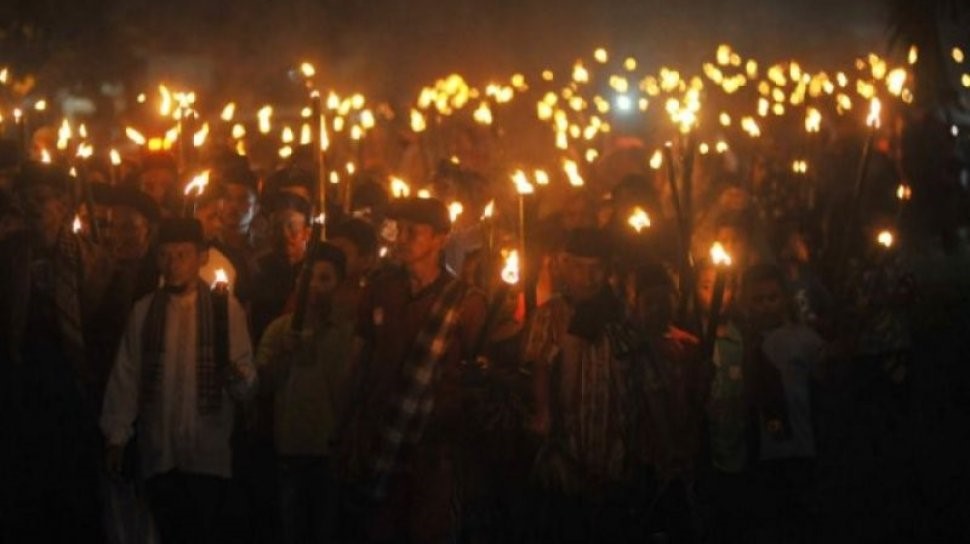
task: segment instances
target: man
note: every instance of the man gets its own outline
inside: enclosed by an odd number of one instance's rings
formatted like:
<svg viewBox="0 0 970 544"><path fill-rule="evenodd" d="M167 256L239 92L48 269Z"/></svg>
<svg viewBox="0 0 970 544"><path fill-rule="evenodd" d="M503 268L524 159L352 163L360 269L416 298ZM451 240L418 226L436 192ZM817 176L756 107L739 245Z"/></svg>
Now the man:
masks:
<svg viewBox="0 0 970 544"><path fill-rule="evenodd" d="M354 389L347 405L347 416L339 436L341 476L361 485L378 503L366 520L367 536L355 538L379 542L403 539L413 542L443 542L456 530L452 509L456 483L457 439L463 424L459 362L473 358L474 343L484 320L485 300L447 272L441 264L441 255L451 224L446 206L437 199L402 199L394 204L388 216L397 222L395 253L404 269L388 269L367 285L363 292L356 326L357 348L353 371Z"/></svg>
<svg viewBox="0 0 970 544"><path fill-rule="evenodd" d="M227 276L229 284L233 286L238 298L238 293L240 282L234 262L221 250L222 246L219 237L223 229L222 215L224 200L224 190L221 185L215 184L208 187L196 200L194 204L194 217L202 226L203 236L208 252L208 260L200 271L200 277L210 285L214 284L217 278L218 271L222 270Z"/></svg>
<svg viewBox="0 0 970 544"><path fill-rule="evenodd" d="M107 388L100 425L108 444L105 455L108 472L120 474L125 447L137 430L140 476L145 479L149 504L163 542L203 542L220 537L219 518L231 469L230 435L233 427L234 408L231 399L244 399L252 394L257 378L244 314L238 302L226 292L214 292L198 277L207 257L200 224L192 219L169 219L159 227L158 262L165 286L140 300L134 307Z"/></svg>
<svg viewBox="0 0 970 544"><path fill-rule="evenodd" d="M342 390L353 337L353 323L334 314L334 297L345 276L346 260L341 250L332 244L323 243L308 258L312 264L306 311L301 332L292 330L294 314L286 314L270 324L263 336L255 359L263 388L275 394L274 413L274 445L277 454L283 541L289 543L328 542L333 533L334 486L329 467L329 442L336 423L337 397Z"/></svg>
<svg viewBox="0 0 970 544"><path fill-rule="evenodd" d="M0 481L4 481L0 495L0 541L34 541L97 540L102 538L98 507L98 447L95 400L100 376L88 357L89 327L106 287L111 264L99 249L72 232L71 221L75 214L69 203L70 178L60 169L36 163L24 164L14 183L24 214L26 229L9 235L0 245L0 425L4 444L0 452Z"/></svg>
<svg viewBox="0 0 970 544"><path fill-rule="evenodd" d="M244 158L235 156L229 164L224 165L216 170L216 180L223 190L223 203L221 211L222 228L219 237L218 249L233 263L237 276L235 293L242 303L248 303L251 290L250 280L252 275L251 266L255 251L255 246L252 234L252 226L257 210L258 181L256 176L249 168Z"/></svg>
<svg viewBox="0 0 970 544"><path fill-rule="evenodd" d="M824 341L810 328L792 321L789 305L790 298L786 292L784 272L774 265L755 265L745 273L742 291L747 321L745 372L747 402L751 409L752 449L758 453L752 460L756 465L757 480L766 510L759 512L763 530L771 532L774 541L790 541L806 534L809 509L808 496L813 478L813 466L816 453L811 405L811 383L822 377L826 350Z"/></svg>
<svg viewBox="0 0 970 544"><path fill-rule="evenodd" d="M167 152L151 152L143 156L140 169L136 175L137 187L155 201L164 217L176 216L177 206L181 196L178 185L178 172L175 158Z"/></svg>
<svg viewBox="0 0 970 544"><path fill-rule="evenodd" d="M360 294L371 272L377 264L378 256L378 240L374 227L362 219L353 218L337 224L332 228L328 229L328 241L340 248L346 257L347 267L346 277L335 295L335 308L339 315L352 315L356 312Z"/></svg>
<svg viewBox="0 0 970 544"><path fill-rule="evenodd" d="M586 522L568 531L599 531L603 519L580 505L588 501L602 501L615 492L625 495L633 466L634 436L632 424L639 418L633 388L635 381L628 359L618 357L620 347L610 331L623 321L623 306L612 293L607 282L611 253L610 240L602 230L575 229L568 235L560 269L564 293L547 301L537 312L526 340L524 360L533 369L536 403L533 427L547 442L548 455L543 464L548 486L570 498L571 509L560 513L563 520L574 524L583 518ZM620 538L626 527L615 526L599 536L609 539ZM580 538L593 538L592 532ZM558 467L570 467L563 470L553 470Z"/></svg>
<svg viewBox="0 0 970 544"><path fill-rule="evenodd" d="M256 259L253 281L253 285L260 287L251 293L251 324L254 338L258 340L269 323L281 315L301 270L311 230L310 204L306 199L289 193L281 192L269 204L271 215L272 244L269 251Z"/></svg>

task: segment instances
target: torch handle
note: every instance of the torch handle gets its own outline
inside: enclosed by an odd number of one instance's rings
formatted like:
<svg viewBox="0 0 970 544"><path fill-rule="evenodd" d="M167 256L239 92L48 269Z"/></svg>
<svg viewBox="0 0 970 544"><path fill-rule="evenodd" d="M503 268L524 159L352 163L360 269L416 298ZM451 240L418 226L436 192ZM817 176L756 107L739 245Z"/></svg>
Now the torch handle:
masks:
<svg viewBox="0 0 970 544"><path fill-rule="evenodd" d="M291 331L298 333L302 331L307 311L309 284L311 279L312 269L312 258L320 241L322 229L322 223L316 222L312 226L311 234L300 275L298 281L296 295L296 305L291 323Z"/></svg>
<svg viewBox="0 0 970 544"><path fill-rule="evenodd" d="M720 321L721 311L723 304L723 299L726 283L726 272L717 269L713 290L710 310L708 318L707 329L704 333L703 337L702 354L705 360L710 360L713 356L715 342L717 335L717 329Z"/></svg>

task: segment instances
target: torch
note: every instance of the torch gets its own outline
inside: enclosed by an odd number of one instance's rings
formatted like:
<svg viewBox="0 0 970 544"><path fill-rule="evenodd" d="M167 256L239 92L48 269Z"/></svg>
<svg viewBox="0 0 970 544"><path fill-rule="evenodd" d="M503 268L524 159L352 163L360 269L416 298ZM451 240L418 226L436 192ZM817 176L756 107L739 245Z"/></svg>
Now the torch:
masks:
<svg viewBox="0 0 970 544"><path fill-rule="evenodd" d="M321 214L314 219L306 253L300 275L296 293L296 305L291 322L291 331L298 333L302 331L306 316L308 300L309 286L311 278L313 262L312 257L317 252L317 247L321 240L323 227L325 222L325 214Z"/></svg>
<svg viewBox="0 0 970 544"><path fill-rule="evenodd" d="M183 192L183 216L189 218L194 217L199 197L203 194L209 182L210 170L206 170L194 177L186 186ZM191 207L188 205L191 200ZM194 196L189 196L194 192Z"/></svg>
<svg viewBox="0 0 970 544"><path fill-rule="evenodd" d="M493 293L486 314L485 320L474 345L473 360L478 363L487 342L495 328L502 309L510 293L511 288L519 284L521 279L520 266L520 258L518 250L503 250L504 258L504 264L500 274L501 281Z"/></svg>
<svg viewBox="0 0 970 544"><path fill-rule="evenodd" d="M526 196L534 194L535 189L533 185L529 182L524 172L519 170L512 177L516 187L516 191L518 195L519 221L519 254L518 258L523 265L527 262L527 217L526 210L527 203ZM536 304L536 294L532 284L535 276L528 267L524 267L529 274L529 278L525 282L524 291L526 306L526 315L530 315ZM523 275L520 269L520 275Z"/></svg>
<svg viewBox="0 0 970 544"><path fill-rule="evenodd" d="M710 251L711 260L715 269L715 280L709 312L707 326L704 336L702 351L706 361L713 357L714 345L717 335L717 330L721 315L728 270L732 263L731 257L725 250L720 242L715 242Z"/></svg>
<svg viewBox="0 0 970 544"><path fill-rule="evenodd" d="M228 339L228 311L229 281L225 270L221 268L215 271L215 280L210 288L213 300L213 313L214 337L218 339ZM229 364L228 341L215 341L213 347L216 365Z"/></svg>

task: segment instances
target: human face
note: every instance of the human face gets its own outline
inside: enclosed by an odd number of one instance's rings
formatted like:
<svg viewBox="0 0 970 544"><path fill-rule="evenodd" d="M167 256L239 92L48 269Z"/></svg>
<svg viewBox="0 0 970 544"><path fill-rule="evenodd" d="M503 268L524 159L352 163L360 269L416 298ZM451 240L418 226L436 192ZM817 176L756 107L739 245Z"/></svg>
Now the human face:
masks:
<svg viewBox="0 0 970 544"><path fill-rule="evenodd" d="M744 293L748 316L753 326L762 331L776 328L784 323L786 315L786 306L787 302L781 285L776 280L766 280L756 282L746 287L746 293Z"/></svg>
<svg viewBox="0 0 970 544"><path fill-rule="evenodd" d="M63 225L67 217L68 207L64 196L48 185L30 185L23 194L24 203L25 219L31 230L38 234L45 234L56 233Z"/></svg>
<svg viewBox="0 0 970 544"><path fill-rule="evenodd" d="M316 261L313 267L309 287L311 300L313 304L317 306L325 304L331 301L334 293L340 283L340 277L336 269L332 263L325 261Z"/></svg>
<svg viewBox="0 0 970 544"><path fill-rule="evenodd" d="M203 230L203 235L206 240L213 240L218 237L223 225L222 216L223 201L218 199L198 207L195 212L195 218L201 223Z"/></svg>
<svg viewBox="0 0 970 544"><path fill-rule="evenodd" d="M581 257L566 252L561 258L561 264L560 271L565 290L577 303L590 299L601 291L606 282L607 272L605 264L598 258Z"/></svg>
<svg viewBox="0 0 970 544"><path fill-rule="evenodd" d="M133 208L126 206L119 206L114 209L111 227L111 238L113 254L118 260L130 260L142 258L149 251L151 229L147 220Z"/></svg>
<svg viewBox="0 0 970 544"><path fill-rule="evenodd" d="M273 216L273 226L277 249L284 252L292 263L299 262L304 257L311 230L308 224L306 215L289 209L276 212Z"/></svg>
<svg viewBox="0 0 970 544"><path fill-rule="evenodd" d="M402 263L409 266L424 262L437 262L446 237L437 232L429 225L406 220L397 221L398 230L395 242L396 254Z"/></svg>
<svg viewBox="0 0 970 544"><path fill-rule="evenodd" d="M148 195L160 206L164 206L167 195L171 192L177 181L175 173L167 169L157 168L146 171L140 175L141 190Z"/></svg>
<svg viewBox="0 0 970 544"><path fill-rule="evenodd" d="M174 287L185 287L198 279L200 269L207 262L208 252L202 249L192 242L174 242L161 244L158 251L158 266L166 285Z"/></svg>
<svg viewBox="0 0 970 544"><path fill-rule="evenodd" d="M256 208L256 195L245 186L233 183L228 183L224 185L225 193L225 197L222 209L222 220L225 228L243 232L247 230L255 214Z"/></svg>
<svg viewBox="0 0 970 544"><path fill-rule="evenodd" d="M343 252L346 257L346 262L347 276L350 278L360 278L366 273L372 264L372 258L362 255L358 250L356 245L350 240L343 237L337 237L327 240L331 243L336 246Z"/></svg>
<svg viewBox="0 0 970 544"><path fill-rule="evenodd" d="M709 312L713 298L714 284L716 280L716 269L708 267L699 272L696 290L697 299L705 313ZM726 282L721 306L722 310L729 307L733 300L733 289L729 282Z"/></svg>
<svg viewBox="0 0 970 544"><path fill-rule="evenodd" d="M649 286L641 290L636 297L636 319L638 323L644 330L660 332L666 331L673 319L673 302L674 294L671 288L661 285L662 286Z"/></svg>

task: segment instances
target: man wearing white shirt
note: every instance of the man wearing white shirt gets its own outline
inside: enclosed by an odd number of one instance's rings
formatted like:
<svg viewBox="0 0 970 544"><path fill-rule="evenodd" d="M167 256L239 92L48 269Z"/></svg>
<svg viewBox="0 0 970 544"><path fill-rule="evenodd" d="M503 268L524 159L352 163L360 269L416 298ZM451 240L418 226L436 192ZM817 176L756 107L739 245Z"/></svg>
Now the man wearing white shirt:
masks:
<svg viewBox="0 0 970 544"><path fill-rule="evenodd" d="M233 400L244 400L254 393L256 378L245 315L239 303L224 289L213 291L198 275L207 258L201 225L194 219L165 220L159 228L158 261L165 285L135 304L108 382L100 425L107 441L106 462L109 473L120 474L124 449L133 435L138 435L138 474L146 480L149 503L163 542L202 542L218 538L218 520L231 470L230 436L233 426Z"/></svg>

